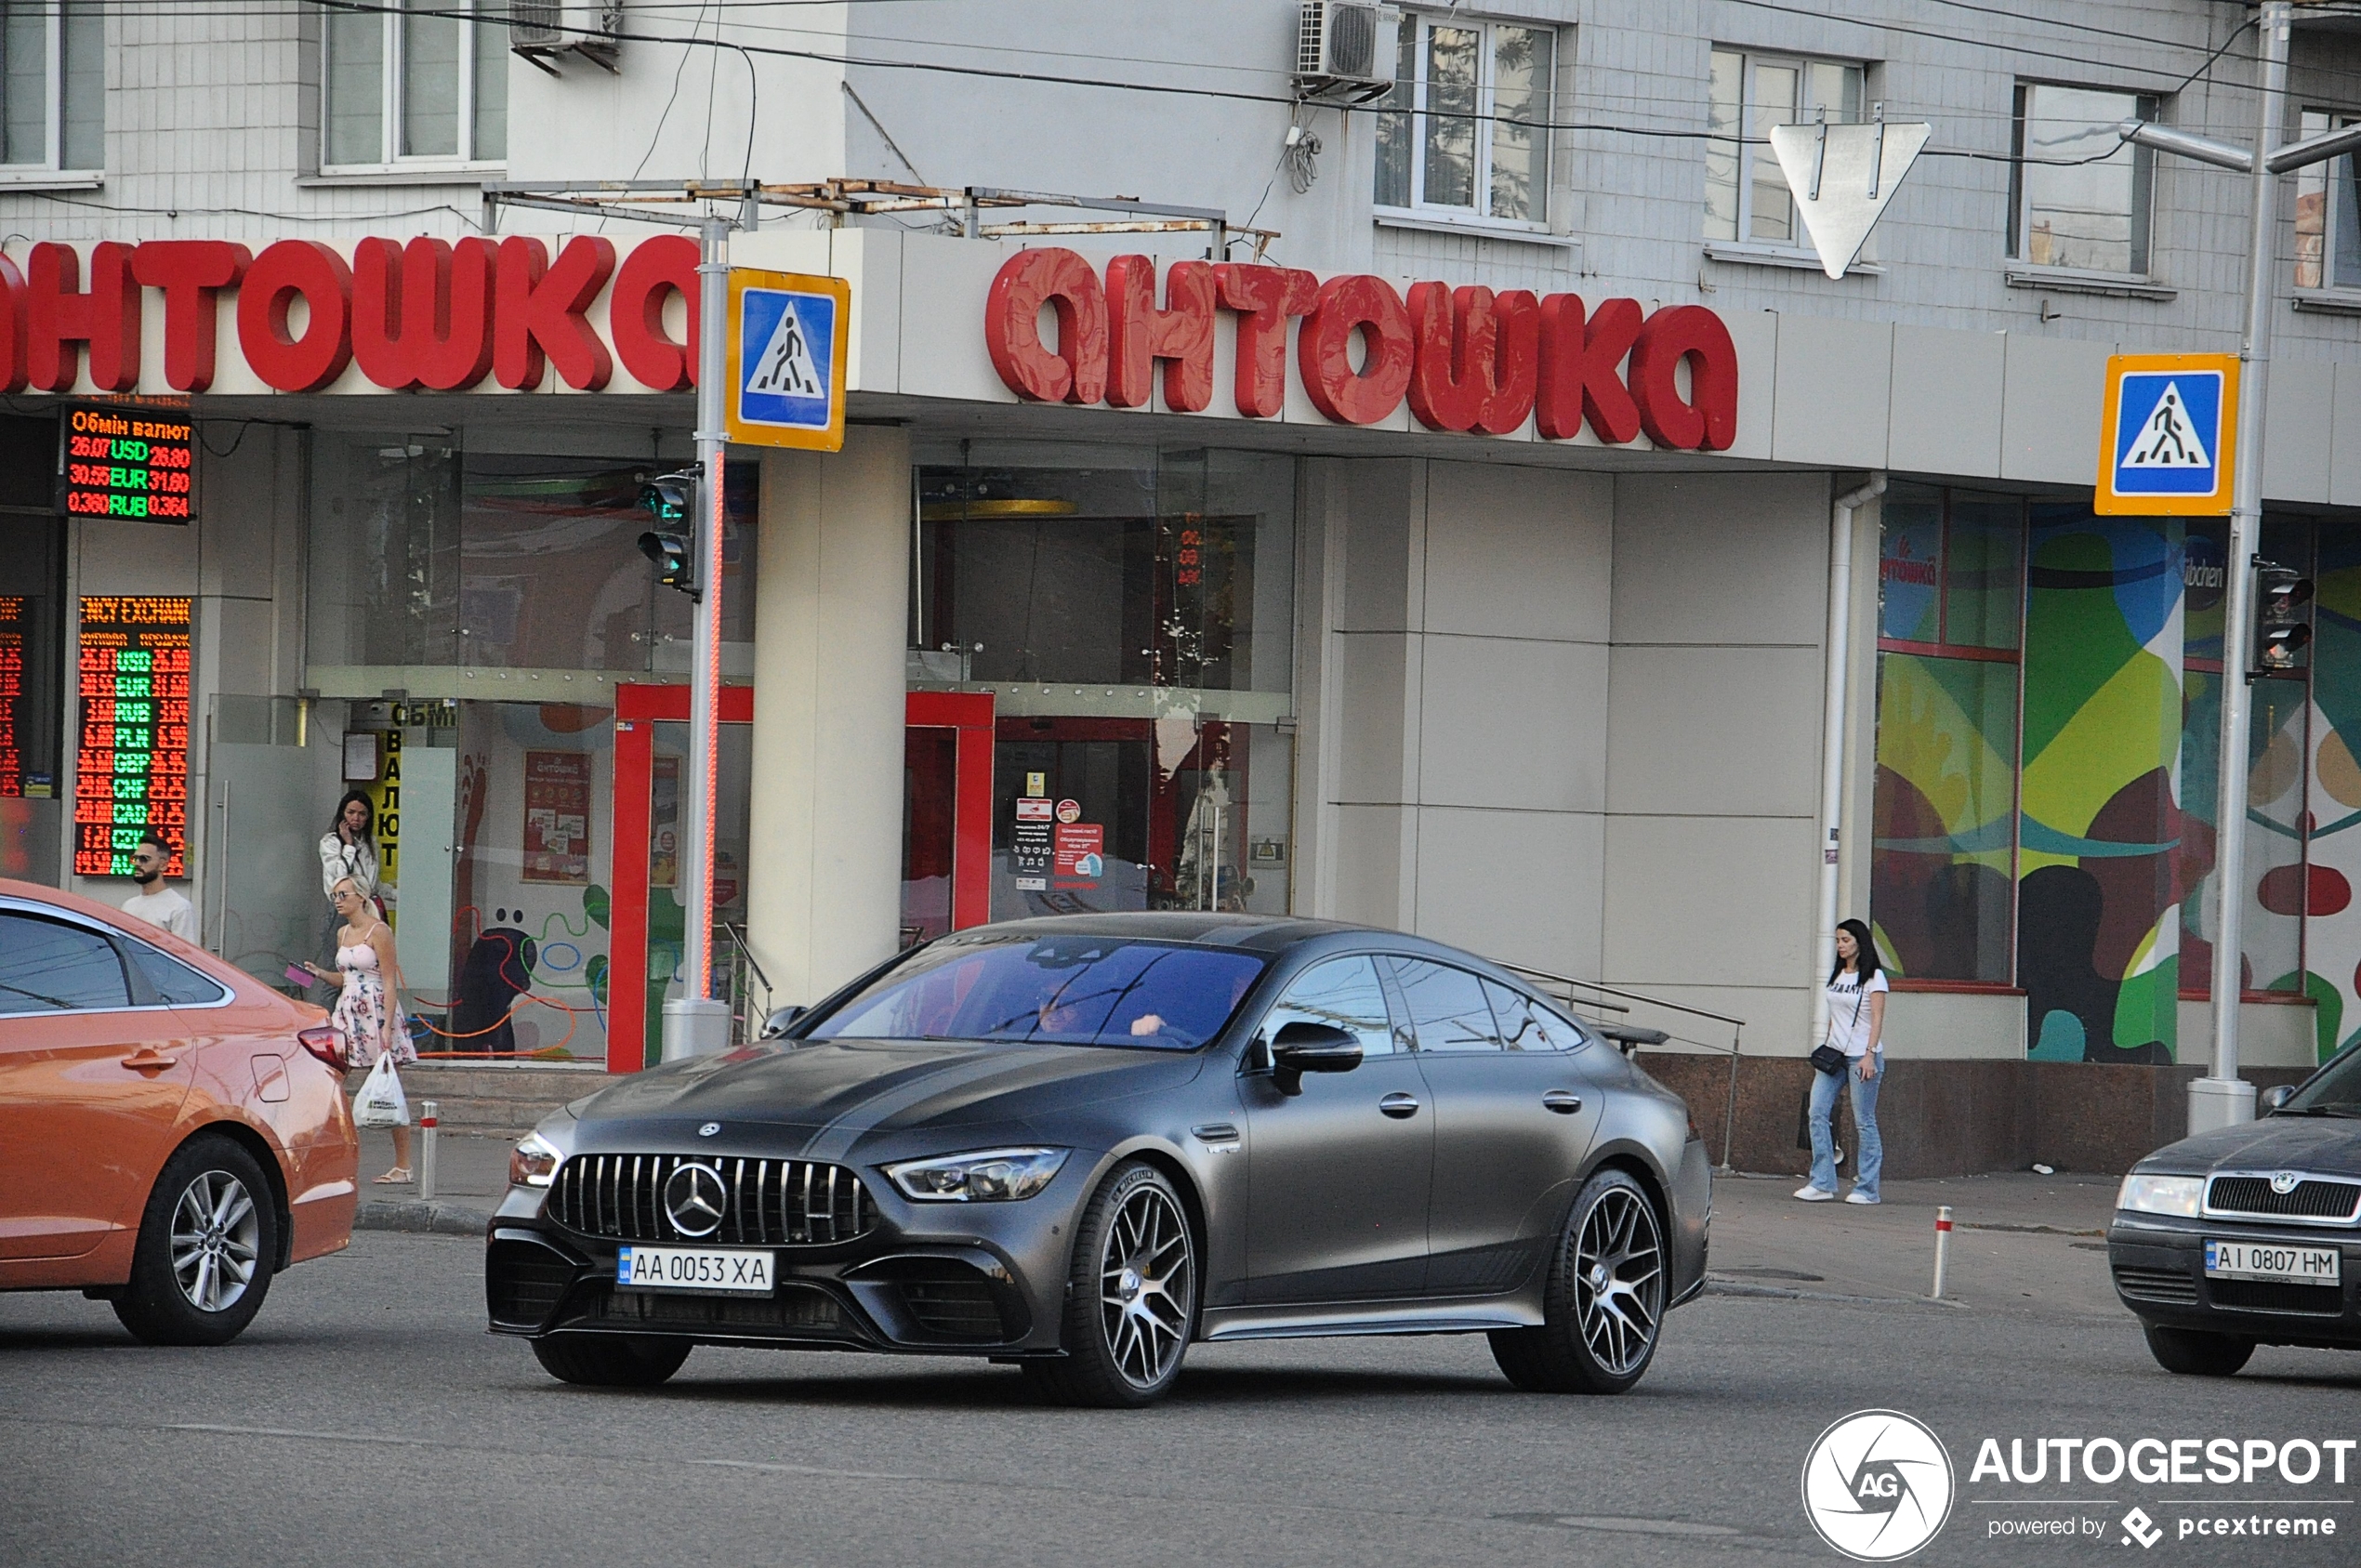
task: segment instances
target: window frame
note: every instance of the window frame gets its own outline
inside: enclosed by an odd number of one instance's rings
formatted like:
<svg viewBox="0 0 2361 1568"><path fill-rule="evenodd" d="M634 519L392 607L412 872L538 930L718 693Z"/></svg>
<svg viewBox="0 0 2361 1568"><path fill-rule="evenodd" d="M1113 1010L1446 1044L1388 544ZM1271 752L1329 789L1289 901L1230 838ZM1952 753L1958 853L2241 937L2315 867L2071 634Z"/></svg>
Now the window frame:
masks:
<svg viewBox="0 0 2361 1568"><path fill-rule="evenodd" d="M2344 201L2339 191L2346 182L2336 179L2332 171L2354 156L2347 154L2295 171L2296 193L2294 218L2297 227L2295 254L2291 263L2290 286L2299 298L2313 298L2361 305L2361 282L2341 284L2334 281L2339 271L2337 240ZM2301 206L2308 190L2315 187L2321 196L2318 268L2318 282L2304 283L2301 276L2303 266ZM2300 136L2305 138L2361 124L2361 109L2341 109L2306 103L2299 112ZM2361 274L2361 254L2351 258L2356 274ZM2361 191L2354 191L2351 198L2361 205Z"/></svg>
<svg viewBox="0 0 2361 1568"><path fill-rule="evenodd" d="M22 1021L149 1010L166 1010L166 1005L155 999L144 975L136 971L115 933L104 926L62 911L35 904L12 903L0 905L0 919L21 919L57 927L94 939L114 957L124 986L125 1002L118 1004L85 1005L0 1013L0 1019Z"/></svg>
<svg viewBox="0 0 2361 1568"><path fill-rule="evenodd" d="M104 170L105 107L104 60L98 61L99 100L98 132L101 148L100 163L93 166L68 165L65 161L68 9L88 7L94 0L33 0L45 20L45 51L43 129L44 153L39 162L0 163L0 187L61 183L95 185L101 181ZM103 31L104 11L97 17Z"/></svg>
<svg viewBox="0 0 2361 1568"><path fill-rule="evenodd" d="M1397 76L1394 88L1409 87L1410 105L1378 112L1402 115L1408 125L1408 200L1398 204L1377 199L1378 168L1372 166L1372 213L1380 221L1424 228L1435 225L1549 236L1554 131L1537 129L1535 139L1538 166L1533 183L1535 216L1525 218L1497 216L1490 212L1497 68L1497 30L1510 26L1549 35L1552 44L1545 92L1544 121L1554 119L1564 28L1546 19L1483 16L1405 10L1399 25L1408 35L1414 74L1405 82ZM1444 26L1476 32L1479 36L1472 180L1479 202L1467 205L1428 203L1424 194L1423 124L1429 117L1426 37L1438 21ZM1397 33L1397 71L1403 33Z"/></svg>
<svg viewBox="0 0 2361 1568"><path fill-rule="evenodd" d="M2159 120L2164 103L2159 95L2115 86L2019 76L2012 86L2011 121L2010 189L2005 258L2010 268L2033 270L2038 276L2146 283L2155 278L2156 158L2152 149L2129 143L2132 160L2133 212L2130 220L2132 258L2139 264L2126 272L2030 259L2030 183L2026 178L2025 133L2032 94L2040 89L2108 94L2130 99L2134 117L2153 123Z"/></svg>
<svg viewBox="0 0 2361 1568"><path fill-rule="evenodd" d="M1849 73L1857 90L1857 105L1869 103L1868 61L1840 57L1753 49L1716 45L1708 53L1708 73L1713 55L1733 55L1741 61L1736 136L1727 138L1708 134L1705 140L1708 152L1725 140L1731 141L1735 171L1731 235L1707 235L1704 244L1718 250L1755 253L1766 257L1800 259L1818 269L1822 262L1798 214L1793 220L1797 237L1787 243L1753 238L1751 229L1755 163L1758 156L1775 157L1767 146L1756 146L1750 138L1748 118L1759 103L1753 88L1758 67L1791 68L1797 72L1799 96L1803 92L1811 66L1834 66ZM1709 224L1712 176L1708 164L1704 217ZM1864 244L1862 259L1874 262L1874 230L1871 240ZM1792 115L1805 112L1797 103L1787 106ZM1810 124L1808 120L1790 119L1787 124ZM1710 78L1708 74L1708 115L1710 112Z"/></svg>
<svg viewBox="0 0 2361 1568"><path fill-rule="evenodd" d="M317 169L322 177L393 175L426 170L463 173L505 171L508 155L492 158L477 156L476 95L480 55L487 33L506 31L507 0L442 0L423 7L427 15L439 20L463 7L473 16L455 20L460 29L460 48L455 67L455 112L458 152L455 154L402 154L406 67L404 34L408 13L399 0L394 0L377 19L380 30L378 161L339 164L331 160L336 31L330 15L323 12L319 32L320 66ZM499 49L504 56L509 51L504 38Z"/></svg>

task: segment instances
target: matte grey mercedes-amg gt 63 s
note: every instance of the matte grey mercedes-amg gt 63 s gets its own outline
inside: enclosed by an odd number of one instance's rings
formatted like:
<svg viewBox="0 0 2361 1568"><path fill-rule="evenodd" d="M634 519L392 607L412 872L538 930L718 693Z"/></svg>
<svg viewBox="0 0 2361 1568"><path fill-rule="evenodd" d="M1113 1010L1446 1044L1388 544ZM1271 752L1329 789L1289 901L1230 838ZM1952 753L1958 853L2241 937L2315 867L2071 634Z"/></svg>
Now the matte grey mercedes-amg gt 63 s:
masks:
<svg viewBox="0 0 2361 1568"><path fill-rule="evenodd" d="M1710 1200L1708 1160L1681 1100L1508 970L1427 940L1329 923L1242 916L1145 914L1058 917L969 929L902 955L788 1022L778 1039L649 1070L553 1115L520 1144L488 1240L486 1292L493 1330L529 1337L544 1368L571 1383L645 1386L669 1377L696 1344L963 1354L1012 1363L1054 1401L1140 1406L1169 1390L1192 1342L1305 1336L1484 1332L1510 1381L1529 1390L1620 1392L1639 1381L1658 1348L1666 1311L1702 1289Z"/></svg>

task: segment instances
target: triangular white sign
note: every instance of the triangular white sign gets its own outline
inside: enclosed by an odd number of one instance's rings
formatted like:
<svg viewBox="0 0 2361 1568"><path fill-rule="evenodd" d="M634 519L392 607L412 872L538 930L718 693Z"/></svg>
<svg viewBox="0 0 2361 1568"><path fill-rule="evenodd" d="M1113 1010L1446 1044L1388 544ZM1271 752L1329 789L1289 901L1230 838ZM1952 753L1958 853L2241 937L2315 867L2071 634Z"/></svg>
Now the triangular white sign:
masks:
<svg viewBox="0 0 2361 1568"><path fill-rule="evenodd" d="M824 389L796 312L791 307L782 312L746 385L746 391L758 394L805 398L824 396Z"/></svg>
<svg viewBox="0 0 2361 1568"><path fill-rule="evenodd" d="M2168 382L2121 465L2124 468L2210 468L2214 465L2188 415L2184 398L2176 382Z"/></svg>
<svg viewBox="0 0 2361 1568"><path fill-rule="evenodd" d="M1813 124L1772 126L1769 138L1827 276L1843 277L1897 187L1932 135L1932 125L1924 123Z"/></svg>

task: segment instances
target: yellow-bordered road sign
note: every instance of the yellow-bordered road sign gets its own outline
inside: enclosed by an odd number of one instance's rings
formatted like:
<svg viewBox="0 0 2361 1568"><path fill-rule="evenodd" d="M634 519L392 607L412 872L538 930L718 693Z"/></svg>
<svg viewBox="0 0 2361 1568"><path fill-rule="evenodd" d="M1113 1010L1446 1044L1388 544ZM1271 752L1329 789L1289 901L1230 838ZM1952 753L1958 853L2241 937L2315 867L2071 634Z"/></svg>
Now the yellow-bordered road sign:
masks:
<svg viewBox="0 0 2361 1568"><path fill-rule="evenodd" d="M850 284L838 278L734 268L730 270L727 317L725 427L730 442L835 452L843 447L850 307Z"/></svg>
<svg viewBox="0 0 2361 1568"><path fill-rule="evenodd" d="M2153 354L2110 356L2105 378L2094 512L2108 515L2225 515L2231 510L2240 369L2237 356L2226 354Z"/></svg>

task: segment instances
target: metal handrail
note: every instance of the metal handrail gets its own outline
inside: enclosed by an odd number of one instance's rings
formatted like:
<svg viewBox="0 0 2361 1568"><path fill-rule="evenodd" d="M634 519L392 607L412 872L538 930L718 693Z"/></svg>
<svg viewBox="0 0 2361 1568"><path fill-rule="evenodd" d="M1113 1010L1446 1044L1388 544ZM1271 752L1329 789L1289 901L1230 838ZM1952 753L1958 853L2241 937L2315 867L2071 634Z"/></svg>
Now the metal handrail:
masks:
<svg viewBox="0 0 2361 1568"><path fill-rule="evenodd" d="M1738 1065L1742 1053L1743 1020L1588 981L1561 975L1522 965L1501 962L1500 967L1517 974L1569 987L1628 999L1633 1002L1732 1025L1734 1038L1727 1048L1730 1063L1725 1102L1722 1156L1717 1168L1726 1174L1732 1170ZM1681 1043L1717 1053L1724 1048L1709 1042L1675 1036ZM1586 1005L1628 1015L1632 1008L1603 1002Z"/></svg>

